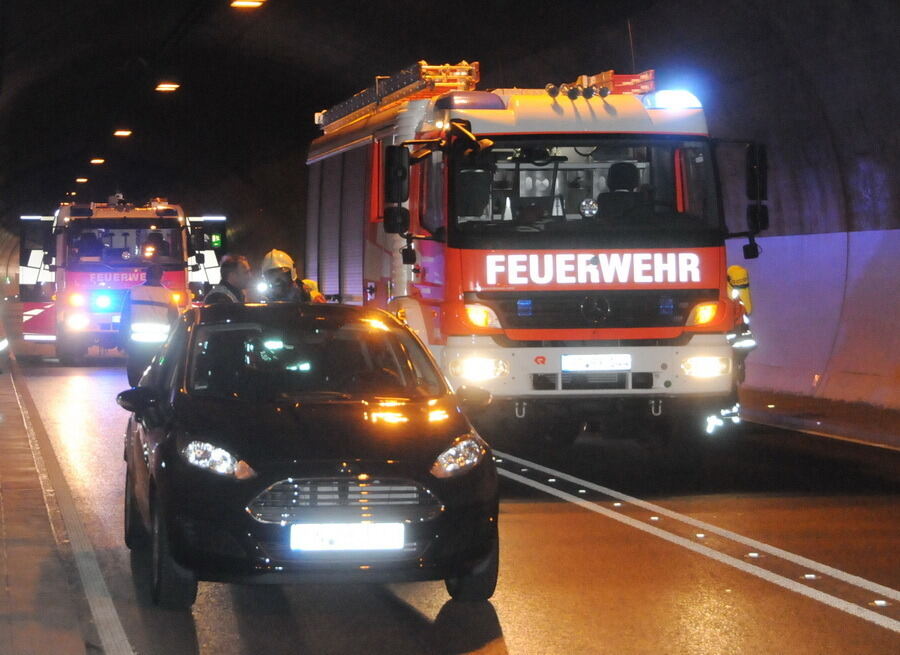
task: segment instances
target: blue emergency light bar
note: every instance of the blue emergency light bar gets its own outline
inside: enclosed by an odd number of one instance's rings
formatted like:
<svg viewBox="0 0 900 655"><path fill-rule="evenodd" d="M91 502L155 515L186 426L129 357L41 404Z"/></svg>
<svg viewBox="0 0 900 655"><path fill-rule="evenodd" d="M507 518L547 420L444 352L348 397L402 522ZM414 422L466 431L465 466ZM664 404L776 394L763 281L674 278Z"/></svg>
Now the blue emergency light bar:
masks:
<svg viewBox="0 0 900 655"><path fill-rule="evenodd" d="M642 96L642 102L647 109L680 109L703 108L700 100L692 93L686 90L659 90Z"/></svg>

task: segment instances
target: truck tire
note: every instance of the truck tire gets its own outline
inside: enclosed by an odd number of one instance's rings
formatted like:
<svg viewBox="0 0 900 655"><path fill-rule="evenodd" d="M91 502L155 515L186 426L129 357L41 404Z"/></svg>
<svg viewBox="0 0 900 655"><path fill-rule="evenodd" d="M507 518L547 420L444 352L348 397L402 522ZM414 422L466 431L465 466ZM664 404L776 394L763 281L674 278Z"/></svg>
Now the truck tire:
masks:
<svg viewBox="0 0 900 655"><path fill-rule="evenodd" d="M74 340L61 335L57 338L56 347L56 354L61 365L66 366L79 366L83 364L86 351L85 347Z"/></svg>
<svg viewBox="0 0 900 655"><path fill-rule="evenodd" d="M557 420L552 420L542 423L541 428L541 439L546 445L558 448L568 448L572 446L577 439L584 431L585 422L583 420L567 418L561 418Z"/></svg>

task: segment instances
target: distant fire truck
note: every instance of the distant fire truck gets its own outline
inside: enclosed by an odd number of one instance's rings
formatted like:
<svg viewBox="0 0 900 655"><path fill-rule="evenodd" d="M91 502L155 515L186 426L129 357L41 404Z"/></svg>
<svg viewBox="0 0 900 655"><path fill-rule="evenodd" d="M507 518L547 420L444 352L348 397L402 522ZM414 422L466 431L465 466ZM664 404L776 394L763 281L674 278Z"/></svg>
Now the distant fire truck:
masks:
<svg viewBox="0 0 900 655"><path fill-rule="evenodd" d="M158 263L163 269L163 284L171 290L173 301L185 308L191 299L187 283L188 270L195 276L205 266L203 223L190 226L180 206L158 199L145 206L137 207L112 197L109 203L62 204L53 216L21 216L19 285L23 319L22 331L24 341L52 343L60 360L67 364L77 363L92 345L113 349L120 345L119 323L126 290L145 281L145 267ZM216 283L218 268L213 273Z"/></svg>
<svg viewBox="0 0 900 655"><path fill-rule="evenodd" d="M474 90L480 74L478 63L434 66L421 62L315 116L324 133L312 143L309 154L306 275L317 279L322 292L345 302L383 307L402 315L428 345L454 385L478 385L492 392L494 401L479 420L499 431L515 428L558 444L571 443L588 422L602 432L674 433L732 417L744 356L733 344L746 345L743 309L726 278L725 237L746 236L745 257L758 256L754 236L767 225L763 146L747 143L748 230L729 234L723 216L713 148L700 102L689 92L656 90L653 71L628 76L608 72L541 89Z"/></svg>

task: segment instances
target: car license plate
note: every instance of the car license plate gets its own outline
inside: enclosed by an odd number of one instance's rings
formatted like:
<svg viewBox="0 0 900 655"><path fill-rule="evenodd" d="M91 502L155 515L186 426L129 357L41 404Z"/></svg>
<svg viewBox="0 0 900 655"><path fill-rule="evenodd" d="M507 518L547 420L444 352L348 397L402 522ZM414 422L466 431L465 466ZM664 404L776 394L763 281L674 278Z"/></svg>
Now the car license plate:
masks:
<svg viewBox="0 0 900 655"><path fill-rule="evenodd" d="M398 550L404 548L404 525L400 523L352 523L348 524L292 524L290 534L290 549L300 551L394 550Z"/></svg>
<svg viewBox="0 0 900 655"><path fill-rule="evenodd" d="M631 354L593 354L561 355L561 371L566 372L603 371L626 371L631 370L632 364Z"/></svg>

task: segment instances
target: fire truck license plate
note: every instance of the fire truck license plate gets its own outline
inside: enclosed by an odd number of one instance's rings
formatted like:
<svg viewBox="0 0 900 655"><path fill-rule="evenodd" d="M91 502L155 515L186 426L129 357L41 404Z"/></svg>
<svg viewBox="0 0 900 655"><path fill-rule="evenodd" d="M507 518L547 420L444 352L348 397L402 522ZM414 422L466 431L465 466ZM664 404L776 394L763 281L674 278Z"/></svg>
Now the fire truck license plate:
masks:
<svg viewBox="0 0 900 655"><path fill-rule="evenodd" d="M630 354L593 354L565 355L561 355L561 371L566 372L603 371L626 371L631 370L632 362Z"/></svg>
<svg viewBox="0 0 900 655"><path fill-rule="evenodd" d="M290 537L290 546L292 550L309 551L381 550L398 550L404 548L404 523L353 523L349 524L291 524Z"/></svg>

